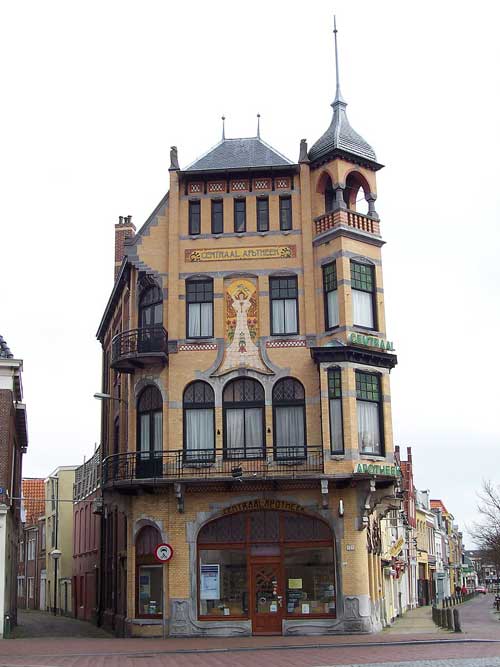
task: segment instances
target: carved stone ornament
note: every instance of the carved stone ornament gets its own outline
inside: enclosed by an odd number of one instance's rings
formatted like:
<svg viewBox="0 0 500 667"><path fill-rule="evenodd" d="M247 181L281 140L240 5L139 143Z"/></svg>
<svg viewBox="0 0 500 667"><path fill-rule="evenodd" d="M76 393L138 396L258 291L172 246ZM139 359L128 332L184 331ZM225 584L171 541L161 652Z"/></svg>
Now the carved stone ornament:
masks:
<svg viewBox="0 0 500 667"><path fill-rule="evenodd" d="M178 170L180 169L178 159L178 150L176 146L172 146L170 150L170 165L169 170Z"/></svg>

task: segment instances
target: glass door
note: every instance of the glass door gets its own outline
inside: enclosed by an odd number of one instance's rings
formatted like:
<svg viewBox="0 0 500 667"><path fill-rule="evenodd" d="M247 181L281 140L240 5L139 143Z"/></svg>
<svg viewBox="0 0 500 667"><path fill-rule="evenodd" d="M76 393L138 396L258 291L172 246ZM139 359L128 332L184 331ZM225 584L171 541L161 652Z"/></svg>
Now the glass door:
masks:
<svg viewBox="0 0 500 667"><path fill-rule="evenodd" d="M251 568L252 602L252 624L253 634L282 634L283 603L283 591L281 577L281 566L279 561L272 562L252 563Z"/></svg>

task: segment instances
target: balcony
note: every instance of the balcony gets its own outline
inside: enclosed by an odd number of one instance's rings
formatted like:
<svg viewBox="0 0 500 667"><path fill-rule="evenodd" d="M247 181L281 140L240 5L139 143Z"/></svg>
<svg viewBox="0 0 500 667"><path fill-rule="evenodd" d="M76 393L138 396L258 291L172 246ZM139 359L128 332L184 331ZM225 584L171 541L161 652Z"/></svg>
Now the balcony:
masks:
<svg viewBox="0 0 500 667"><path fill-rule="evenodd" d="M119 333L112 340L112 347L111 368L124 373L132 373L138 368L159 364L166 365L168 358L168 335L162 325L154 325L130 330Z"/></svg>
<svg viewBox="0 0 500 667"><path fill-rule="evenodd" d="M213 449L209 450L178 450L149 453L128 452L108 456L103 462L103 485L111 485L140 484L142 480L156 483L160 482L193 481L201 480L226 481L240 479L245 481L268 479L300 479L315 478L324 472L323 463L323 448L317 447L301 447L282 447L272 450L267 450L264 457L262 449L247 449L245 453L240 450Z"/></svg>
<svg viewBox="0 0 500 667"><path fill-rule="evenodd" d="M318 236L330 230L348 227L359 231L377 236L380 236L380 225L379 220L373 218L356 212L351 210L337 210L319 216L314 219L314 226L315 236Z"/></svg>

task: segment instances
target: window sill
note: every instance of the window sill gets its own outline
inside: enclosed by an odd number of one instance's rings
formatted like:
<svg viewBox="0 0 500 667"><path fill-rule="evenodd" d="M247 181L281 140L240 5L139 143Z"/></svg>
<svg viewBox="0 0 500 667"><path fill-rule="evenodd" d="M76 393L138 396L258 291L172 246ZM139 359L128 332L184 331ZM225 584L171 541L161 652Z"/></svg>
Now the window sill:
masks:
<svg viewBox="0 0 500 667"><path fill-rule="evenodd" d="M340 461L345 460L345 453L329 453L329 460L334 461Z"/></svg>
<svg viewBox="0 0 500 667"><path fill-rule="evenodd" d="M162 625L163 621L164 620L160 617L156 616L157 617L145 618L147 617L142 618L138 618L130 619L130 623L131 623L135 625Z"/></svg>
<svg viewBox="0 0 500 667"><path fill-rule="evenodd" d="M383 455L374 454L366 453L361 453L360 451L360 458L366 459L369 460L381 461L381 460L385 461L386 457Z"/></svg>

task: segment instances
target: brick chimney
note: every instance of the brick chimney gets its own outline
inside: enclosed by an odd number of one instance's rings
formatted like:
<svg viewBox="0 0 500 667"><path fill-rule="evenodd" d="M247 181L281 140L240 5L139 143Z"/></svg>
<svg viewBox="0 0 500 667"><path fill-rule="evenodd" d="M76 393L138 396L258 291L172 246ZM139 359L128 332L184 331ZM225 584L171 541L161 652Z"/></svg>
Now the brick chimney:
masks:
<svg viewBox="0 0 500 667"><path fill-rule="evenodd" d="M132 221L132 215L126 216L119 216L119 222L115 226L115 253L114 276L115 280L116 280L124 255L125 239L133 237L135 234L136 229Z"/></svg>

